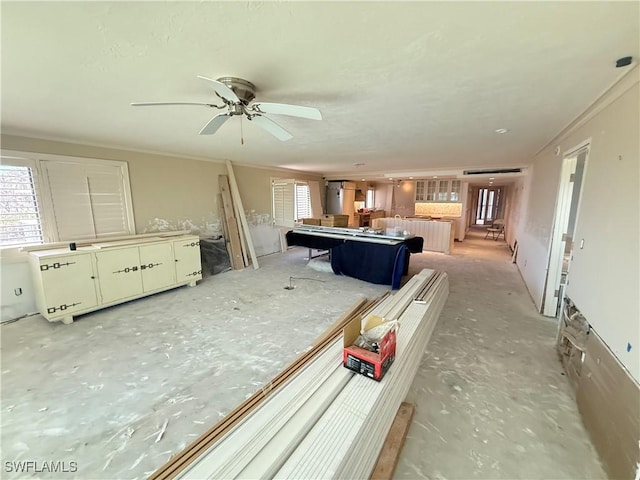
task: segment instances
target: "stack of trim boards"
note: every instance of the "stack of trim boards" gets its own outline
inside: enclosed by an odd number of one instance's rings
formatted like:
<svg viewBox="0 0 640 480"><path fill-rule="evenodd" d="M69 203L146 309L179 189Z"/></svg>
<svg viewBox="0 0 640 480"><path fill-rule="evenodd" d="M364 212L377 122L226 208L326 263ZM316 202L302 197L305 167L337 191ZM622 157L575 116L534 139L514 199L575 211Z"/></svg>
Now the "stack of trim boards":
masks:
<svg viewBox="0 0 640 480"><path fill-rule="evenodd" d="M179 473L178 478L193 479L212 478L369 478L396 413L410 388L426 346L448 295L448 280L446 274L426 269L408 281L403 288L377 305L371 312L388 320L399 320L396 360L380 383L342 367L342 335L320 351L295 375Z"/></svg>

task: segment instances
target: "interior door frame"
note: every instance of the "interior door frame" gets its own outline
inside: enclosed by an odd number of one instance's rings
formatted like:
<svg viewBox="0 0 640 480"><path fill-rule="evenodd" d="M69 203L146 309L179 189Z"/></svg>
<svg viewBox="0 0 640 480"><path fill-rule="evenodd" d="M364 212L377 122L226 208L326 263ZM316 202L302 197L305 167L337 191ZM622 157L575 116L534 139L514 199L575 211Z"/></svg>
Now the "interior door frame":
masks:
<svg viewBox="0 0 640 480"><path fill-rule="evenodd" d="M586 174L586 170L591 142L591 137L580 144L568 150L563 156L554 216L552 233L549 246L549 254L547 264L547 272L541 310L542 314L549 317L556 317L558 313L559 289L561 279L565 245L565 236L568 225L574 186L572 176L575 172L579 155L586 151L585 164L585 171L582 178L583 185ZM580 202L578 202L576 216L576 225L580 206Z"/></svg>

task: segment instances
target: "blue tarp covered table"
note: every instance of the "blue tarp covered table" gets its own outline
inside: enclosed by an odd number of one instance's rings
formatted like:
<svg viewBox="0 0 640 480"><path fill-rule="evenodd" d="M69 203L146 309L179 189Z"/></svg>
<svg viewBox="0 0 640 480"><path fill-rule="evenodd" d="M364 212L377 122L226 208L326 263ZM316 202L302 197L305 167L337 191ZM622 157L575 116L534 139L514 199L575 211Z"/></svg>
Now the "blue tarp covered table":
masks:
<svg viewBox="0 0 640 480"><path fill-rule="evenodd" d="M314 249L331 250L331 265L334 273L348 276L376 284L391 285L392 289L399 289L402 276L408 273L409 258L411 253L418 253L422 251L423 243L423 237L414 237L391 244L381 243L372 243L365 240L346 238L331 238L307 233L303 234L291 230L285 235L289 246L301 246Z"/></svg>

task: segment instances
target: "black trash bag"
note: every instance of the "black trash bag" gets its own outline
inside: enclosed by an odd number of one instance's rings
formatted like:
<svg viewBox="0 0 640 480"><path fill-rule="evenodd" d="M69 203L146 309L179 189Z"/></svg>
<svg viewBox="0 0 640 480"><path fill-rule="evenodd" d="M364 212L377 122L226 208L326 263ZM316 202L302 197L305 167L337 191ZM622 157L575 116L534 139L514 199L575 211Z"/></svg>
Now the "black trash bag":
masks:
<svg viewBox="0 0 640 480"><path fill-rule="evenodd" d="M203 276L208 276L217 274L231 269L230 259L228 254L224 237L208 237L200 239L200 250Z"/></svg>

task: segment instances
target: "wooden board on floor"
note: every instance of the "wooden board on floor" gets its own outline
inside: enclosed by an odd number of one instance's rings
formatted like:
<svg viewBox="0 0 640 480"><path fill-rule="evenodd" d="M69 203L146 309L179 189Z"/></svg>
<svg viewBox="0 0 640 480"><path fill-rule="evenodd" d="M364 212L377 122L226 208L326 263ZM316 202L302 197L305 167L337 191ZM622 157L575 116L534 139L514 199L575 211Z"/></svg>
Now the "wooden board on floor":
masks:
<svg viewBox="0 0 640 480"><path fill-rule="evenodd" d="M371 476L371 480L391 480L398 462L399 456L408 432L415 409L413 404L403 402L399 408L393 423L384 443L376 464Z"/></svg>
<svg viewBox="0 0 640 480"><path fill-rule="evenodd" d="M226 175L219 175L219 187L222 198L222 207L224 211L224 218L222 219L226 226L227 233L229 237L229 241L231 254L230 258L233 269L243 269L245 266L242 254L239 232L237 226L228 178Z"/></svg>
<svg viewBox="0 0 640 480"><path fill-rule="evenodd" d="M217 197L221 227L223 231L223 235L225 240L225 244L229 259L231 264L233 254L231 248L228 228L227 221L223 204L222 194L218 193Z"/></svg>

